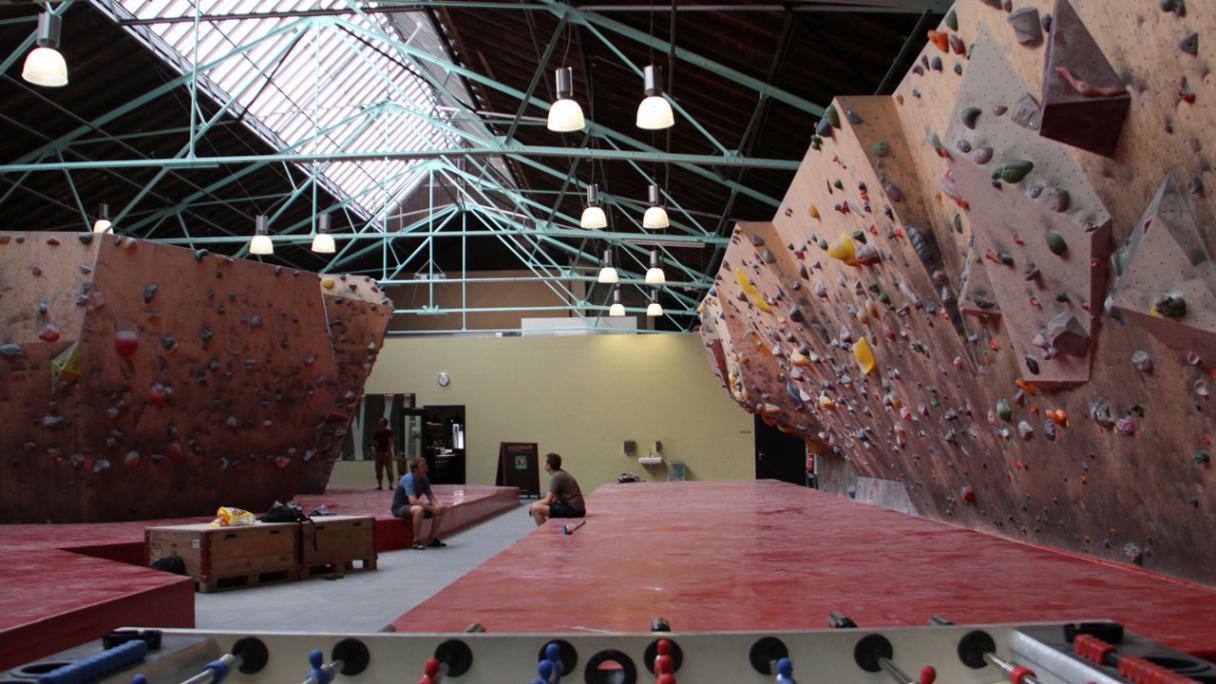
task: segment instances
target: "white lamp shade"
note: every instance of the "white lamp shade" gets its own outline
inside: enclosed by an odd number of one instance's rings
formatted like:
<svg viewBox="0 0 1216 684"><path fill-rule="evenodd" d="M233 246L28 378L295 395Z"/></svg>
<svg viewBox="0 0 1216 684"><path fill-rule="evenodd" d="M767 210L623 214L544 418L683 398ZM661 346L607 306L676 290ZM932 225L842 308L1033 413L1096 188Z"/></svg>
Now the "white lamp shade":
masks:
<svg viewBox="0 0 1216 684"><path fill-rule="evenodd" d="M31 84L47 87L61 87L68 84L68 75L67 68L64 58L56 49L44 46L36 48L29 53L24 63L22 78Z"/></svg>
<svg viewBox="0 0 1216 684"><path fill-rule="evenodd" d="M619 302L611 305L609 312L609 317L621 317L625 316L625 309L623 305Z"/></svg>
<svg viewBox="0 0 1216 684"><path fill-rule="evenodd" d="M93 225L93 233L112 233L112 220L102 218L98 218Z"/></svg>
<svg viewBox="0 0 1216 684"><path fill-rule="evenodd" d="M636 122L638 128L649 130L658 130L674 126L674 116L671 106L663 96L653 95L643 99L638 108Z"/></svg>
<svg viewBox="0 0 1216 684"><path fill-rule="evenodd" d="M580 227L587 229L597 229L607 227L607 218L603 209L597 206L587 206L581 214Z"/></svg>
<svg viewBox="0 0 1216 684"><path fill-rule="evenodd" d="M274 253L273 243L268 235L260 234L256 234L252 239L249 246L249 252L254 255L270 255Z"/></svg>
<svg viewBox="0 0 1216 684"><path fill-rule="evenodd" d="M572 99L559 99L551 105L548 115L547 124L548 130L556 132L570 132L582 130L585 126L585 120L583 112L578 102Z"/></svg>
<svg viewBox="0 0 1216 684"><path fill-rule="evenodd" d="M311 250L316 253L327 254L333 254L336 250L335 240L332 235L325 233L319 233L314 236L311 247Z"/></svg>
<svg viewBox="0 0 1216 684"><path fill-rule="evenodd" d="M664 271L660 268L656 267L651 267L647 272L645 278L645 284L660 285L665 284L666 280Z"/></svg>
<svg viewBox="0 0 1216 684"><path fill-rule="evenodd" d="M647 308L646 315L649 317L655 317L663 315L663 309L661 305L657 302L651 302Z"/></svg>
<svg viewBox="0 0 1216 684"><path fill-rule="evenodd" d="M603 284L615 284L619 282L619 276L617 270L611 266L604 266L599 272L597 282Z"/></svg>
<svg viewBox="0 0 1216 684"><path fill-rule="evenodd" d="M657 206L652 206L647 209L643 218L643 228L648 229L661 229L669 227L669 221L667 213L663 207Z"/></svg>

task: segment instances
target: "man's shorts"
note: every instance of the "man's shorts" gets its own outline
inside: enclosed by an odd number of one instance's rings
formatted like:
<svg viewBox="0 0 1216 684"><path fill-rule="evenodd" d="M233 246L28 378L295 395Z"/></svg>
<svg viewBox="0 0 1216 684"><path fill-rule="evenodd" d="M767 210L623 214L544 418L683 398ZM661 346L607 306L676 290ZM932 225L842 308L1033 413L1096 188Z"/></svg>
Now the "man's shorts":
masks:
<svg viewBox="0 0 1216 684"><path fill-rule="evenodd" d="M585 510L581 510L575 509L563 502L558 501L550 506L549 518L583 518L586 514Z"/></svg>
<svg viewBox="0 0 1216 684"><path fill-rule="evenodd" d="M409 517L409 506L407 505L391 511L394 517L403 518ZM424 508L424 519L433 519L434 515L432 510Z"/></svg>

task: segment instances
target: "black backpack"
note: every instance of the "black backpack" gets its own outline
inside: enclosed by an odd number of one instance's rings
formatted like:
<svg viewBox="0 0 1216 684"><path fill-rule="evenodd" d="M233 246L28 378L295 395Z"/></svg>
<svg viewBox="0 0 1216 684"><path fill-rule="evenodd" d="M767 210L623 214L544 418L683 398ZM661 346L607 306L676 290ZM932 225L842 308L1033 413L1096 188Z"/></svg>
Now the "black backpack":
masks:
<svg viewBox="0 0 1216 684"><path fill-rule="evenodd" d="M286 504L276 501L267 512L260 516L261 521L267 523L304 522L309 521L309 517L304 512L301 506L295 502L291 502Z"/></svg>

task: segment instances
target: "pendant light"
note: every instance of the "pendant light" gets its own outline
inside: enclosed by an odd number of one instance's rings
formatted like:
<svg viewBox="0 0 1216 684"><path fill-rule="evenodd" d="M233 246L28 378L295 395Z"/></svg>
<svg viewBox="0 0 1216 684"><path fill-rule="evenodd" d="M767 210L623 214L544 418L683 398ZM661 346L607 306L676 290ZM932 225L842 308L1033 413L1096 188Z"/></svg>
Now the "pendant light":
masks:
<svg viewBox="0 0 1216 684"><path fill-rule="evenodd" d="M664 285L666 281L664 272L660 266L659 257L657 249L652 249L650 256L650 267L646 273L645 278L645 283L652 285Z"/></svg>
<svg viewBox="0 0 1216 684"><path fill-rule="evenodd" d="M658 288L655 287L652 293L651 299L646 311L646 315L649 317L657 317L663 315L663 309L661 305L658 301Z"/></svg>
<svg viewBox="0 0 1216 684"><path fill-rule="evenodd" d="M587 186L587 205L582 213L580 221L580 227L587 229L598 229L607 227L607 217L605 212L599 205L598 185L594 183Z"/></svg>
<svg viewBox="0 0 1216 684"><path fill-rule="evenodd" d="M67 85L68 81L67 67L64 59L57 49L61 32L61 18L48 9L39 15L37 33L37 47L27 55L22 72L22 78L32 84L47 87L61 87Z"/></svg>
<svg viewBox="0 0 1216 684"><path fill-rule="evenodd" d="M250 242L249 249L250 254L257 255L272 255L274 252L273 244L268 234L268 224L266 215L257 215L256 222L255 234Z"/></svg>
<svg viewBox="0 0 1216 684"><path fill-rule="evenodd" d="M658 84L657 69L654 65L647 65L644 69L644 92L646 96L640 104L637 111L636 127L647 130L659 130L669 128L674 125L674 116L669 102L663 97L661 89Z"/></svg>
<svg viewBox="0 0 1216 684"><path fill-rule="evenodd" d="M619 274L612 264L612 252L610 248L605 250L602 269L600 269L597 282L601 284L615 284L619 282Z"/></svg>
<svg viewBox="0 0 1216 684"><path fill-rule="evenodd" d="M108 203L102 203L99 208L99 212L92 229L94 233L112 233L112 223Z"/></svg>
<svg viewBox="0 0 1216 684"><path fill-rule="evenodd" d="M336 247L334 239L330 233L330 228L331 218L330 214L322 214L318 219L318 223L317 232L312 242L311 249L314 252L320 254L331 254L336 251Z"/></svg>
<svg viewBox="0 0 1216 684"><path fill-rule="evenodd" d="M614 302L611 306L609 312L609 317L621 317L625 316L625 309L621 302L621 292L619 286L614 291Z"/></svg>
<svg viewBox="0 0 1216 684"><path fill-rule="evenodd" d="M548 114L547 123L548 130L556 132L570 132L582 130L585 126L585 120L583 112L578 102L572 99L573 93L573 82L572 67L563 67L556 70L557 99L551 106Z"/></svg>
<svg viewBox="0 0 1216 684"><path fill-rule="evenodd" d="M644 215L642 224L644 229L661 229L669 227L669 220L665 208L661 205L659 187L656 183L649 186L648 196L649 206Z"/></svg>

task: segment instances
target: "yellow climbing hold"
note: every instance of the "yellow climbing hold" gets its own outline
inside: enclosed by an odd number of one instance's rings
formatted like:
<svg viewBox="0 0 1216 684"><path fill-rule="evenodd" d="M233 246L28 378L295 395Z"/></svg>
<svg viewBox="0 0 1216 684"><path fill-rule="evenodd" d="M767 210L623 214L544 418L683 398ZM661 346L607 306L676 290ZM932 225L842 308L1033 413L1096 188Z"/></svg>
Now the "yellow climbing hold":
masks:
<svg viewBox="0 0 1216 684"><path fill-rule="evenodd" d="M332 278L323 278L321 281L321 286L328 290L332 290L336 284L335 280Z"/></svg>
<svg viewBox="0 0 1216 684"><path fill-rule="evenodd" d="M833 409L836 405L833 399L826 394L824 391L819 397L818 401L821 408L828 409Z"/></svg>
<svg viewBox="0 0 1216 684"><path fill-rule="evenodd" d="M804 355L797 351L795 351L790 353L790 361L793 366L810 366L811 363L807 356Z"/></svg>
<svg viewBox="0 0 1216 684"><path fill-rule="evenodd" d="M877 367L876 360L872 349L866 339L862 338L852 345L852 349L853 353L861 368L866 375L871 374Z"/></svg>
<svg viewBox="0 0 1216 684"><path fill-rule="evenodd" d="M829 246L828 255L842 261L849 265L854 266L858 266L855 256L856 252L854 243L851 237L847 234L842 234Z"/></svg>
<svg viewBox="0 0 1216 684"><path fill-rule="evenodd" d="M737 279L745 293L755 306L765 313L771 313L771 308L756 288L752 284L744 271L740 268L736 268L735 272Z"/></svg>
<svg viewBox="0 0 1216 684"><path fill-rule="evenodd" d="M809 214L812 219L819 220L821 217L820 213L815 204L810 204Z"/></svg>

